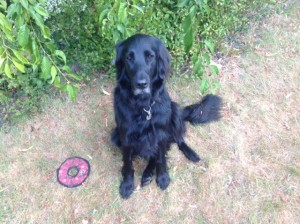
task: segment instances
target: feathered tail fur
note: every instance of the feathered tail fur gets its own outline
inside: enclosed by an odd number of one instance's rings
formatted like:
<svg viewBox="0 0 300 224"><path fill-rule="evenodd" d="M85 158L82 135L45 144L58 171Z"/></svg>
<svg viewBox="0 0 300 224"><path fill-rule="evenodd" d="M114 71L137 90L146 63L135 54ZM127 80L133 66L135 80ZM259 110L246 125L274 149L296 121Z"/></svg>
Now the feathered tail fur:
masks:
<svg viewBox="0 0 300 224"><path fill-rule="evenodd" d="M188 121L192 124L202 124L210 122L219 120L221 118L221 114L220 110L221 110L222 101L221 97L215 95L209 94L208 94L198 103L188 106L184 107L183 110L182 116L184 121Z"/></svg>

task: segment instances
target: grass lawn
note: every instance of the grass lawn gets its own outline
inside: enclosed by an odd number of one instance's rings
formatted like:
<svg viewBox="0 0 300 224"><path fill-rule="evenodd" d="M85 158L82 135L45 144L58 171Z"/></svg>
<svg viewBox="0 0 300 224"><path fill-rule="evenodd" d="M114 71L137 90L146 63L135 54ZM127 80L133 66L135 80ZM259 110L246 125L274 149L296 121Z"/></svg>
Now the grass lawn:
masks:
<svg viewBox="0 0 300 224"><path fill-rule="evenodd" d="M219 94L224 98L223 118L220 122L195 127L189 125L186 140L202 157L202 162L194 164L186 160L175 145L168 154L171 183L166 191L161 191L154 181L142 190L139 184L146 162L140 159L135 159L136 177L136 189L130 199L122 200L118 191L121 178L120 170L122 165L121 152L110 143L110 132L114 125L112 102L112 94L114 86L113 81L96 80L88 87L83 88L75 103L55 99L45 106L44 112L11 128L9 132L0 132L0 223L56 223L88 224L93 223L266 223L295 224L300 222L300 2L295 0L284 13L276 14L265 20L258 26L253 25L252 29L242 38L246 46L236 54L222 58L218 63L222 65L220 80L222 87ZM73 189L64 188L56 181L56 168L69 156L81 156L90 161L91 173L84 185ZM201 98L197 90L199 84L182 78L174 77L168 81L168 88L173 99L183 105L194 102Z"/></svg>

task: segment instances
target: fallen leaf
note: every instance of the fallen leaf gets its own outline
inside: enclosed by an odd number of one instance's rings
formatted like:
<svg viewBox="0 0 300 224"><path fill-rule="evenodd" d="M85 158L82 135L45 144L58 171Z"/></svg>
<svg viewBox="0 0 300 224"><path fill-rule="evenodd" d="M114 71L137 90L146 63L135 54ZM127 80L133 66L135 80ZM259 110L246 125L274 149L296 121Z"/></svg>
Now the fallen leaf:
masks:
<svg viewBox="0 0 300 224"><path fill-rule="evenodd" d="M111 94L102 88L101 87L102 92L106 95L110 96Z"/></svg>
<svg viewBox="0 0 300 224"><path fill-rule="evenodd" d="M26 149L20 149L19 152L26 152L33 148L33 146L30 147Z"/></svg>

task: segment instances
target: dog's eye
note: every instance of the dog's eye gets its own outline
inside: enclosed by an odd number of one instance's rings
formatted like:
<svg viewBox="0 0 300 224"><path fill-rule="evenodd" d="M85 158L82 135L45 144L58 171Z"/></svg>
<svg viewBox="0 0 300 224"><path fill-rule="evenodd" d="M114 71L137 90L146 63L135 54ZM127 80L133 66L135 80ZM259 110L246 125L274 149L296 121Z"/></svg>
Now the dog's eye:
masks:
<svg viewBox="0 0 300 224"><path fill-rule="evenodd" d="M145 53L145 58L148 60L152 59L153 57L154 59L154 56L151 52L147 51Z"/></svg>
<svg viewBox="0 0 300 224"><path fill-rule="evenodd" d="M126 60L129 61L133 61L134 60L134 56L133 53L129 53L126 57Z"/></svg>

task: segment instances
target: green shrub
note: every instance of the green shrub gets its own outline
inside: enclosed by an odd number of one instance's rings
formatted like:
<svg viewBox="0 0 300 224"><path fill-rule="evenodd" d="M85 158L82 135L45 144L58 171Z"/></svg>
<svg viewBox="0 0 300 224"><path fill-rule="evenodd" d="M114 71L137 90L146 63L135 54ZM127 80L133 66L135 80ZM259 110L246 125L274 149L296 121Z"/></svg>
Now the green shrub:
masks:
<svg viewBox="0 0 300 224"><path fill-rule="evenodd" d="M27 105L26 100L19 101L14 98L36 99L53 86L64 92L67 92L71 99L75 98L79 85L75 84L83 78L87 80L96 72L103 71L109 74L114 74L112 62L114 57L114 47L117 42L136 33L144 33L157 36L165 42L172 55L174 72L178 74L182 71L190 77L201 80L198 91L204 93L220 87L217 76L218 68L212 61L212 57L219 46L220 40L234 31L242 29L252 15L274 0L179 0L156 0L152 1L140 0L121 1L103 0L14 0L8 6L6 0L0 0L0 35L1 39L0 50L0 101L2 105L12 101ZM28 107L36 103L32 100ZM77 75L73 72L80 72L81 76Z"/></svg>
<svg viewBox="0 0 300 224"><path fill-rule="evenodd" d="M53 37L73 62L79 62L86 74L93 74L93 70L100 70L109 71L112 67L111 62L114 56L114 51L112 50L117 42L130 36L136 33L144 33L157 36L165 42L173 57L173 66L176 71L187 62L192 66L193 75L203 80L203 82L200 86L200 91L204 93L214 86L219 88L219 84L214 79L213 83L209 82L205 77L209 74L218 74L218 68L211 63L211 56L214 54L220 40L234 30L241 29L247 22L251 12L252 12L262 7L271 1L247 0L187 0L173 1L169 0L141 1L134 0L130 1L112 1L96 0L92 1L84 0L60 0L59 10L53 11L53 14L47 22L53 31Z"/></svg>

